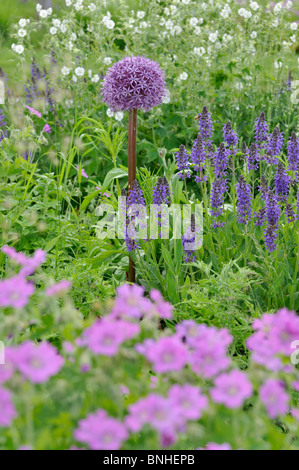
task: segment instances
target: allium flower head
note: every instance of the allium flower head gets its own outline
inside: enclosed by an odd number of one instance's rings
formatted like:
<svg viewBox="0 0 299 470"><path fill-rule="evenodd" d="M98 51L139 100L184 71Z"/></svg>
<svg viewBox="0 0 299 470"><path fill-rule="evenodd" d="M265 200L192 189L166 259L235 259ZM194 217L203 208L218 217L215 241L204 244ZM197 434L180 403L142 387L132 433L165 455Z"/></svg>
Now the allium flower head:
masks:
<svg viewBox="0 0 299 470"><path fill-rule="evenodd" d="M165 79L164 73L158 63L142 56L130 57L126 57L109 68L103 82L102 92L103 100L113 111L126 111L134 108L148 110L162 103L162 99L166 96Z"/></svg>

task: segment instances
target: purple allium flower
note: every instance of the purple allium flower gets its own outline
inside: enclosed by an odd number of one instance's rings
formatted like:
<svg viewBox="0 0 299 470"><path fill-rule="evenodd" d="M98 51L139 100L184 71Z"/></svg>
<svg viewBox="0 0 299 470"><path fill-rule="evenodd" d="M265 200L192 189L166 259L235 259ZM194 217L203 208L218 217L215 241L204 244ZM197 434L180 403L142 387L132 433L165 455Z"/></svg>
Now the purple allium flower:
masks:
<svg viewBox="0 0 299 470"><path fill-rule="evenodd" d="M34 294L35 288L31 282L27 282L25 278L20 274L11 278L0 281L0 307L5 307L24 308L27 304L29 302L29 298Z"/></svg>
<svg viewBox="0 0 299 470"><path fill-rule="evenodd" d="M280 134L279 128L275 126L275 128L270 136L266 153L265 158L268 163L275 164L277 163L277 157L280 153L283 145L283 135L282 131Z"/></svg>
<svg viewBox="0 0 299 470"><path fill-rule="evenodd" d="M277 418L278 416L287 414L289 409L288 405L289 399L288 395L285 391L284 384L279 380L270 378L266 380L259 390L260 399L266 407L268 415L273 419Z"/></svg>
<svg viewBox="0 0 299 470"><path fill-rule="evenodd" d="M237 408L241 407L244 401L252 395L253 388L247 377L246 373L236 370L234 370L228 373L224 373L217 377L214 382L214 386L211 390L210 394L212 399L216 403L220 403L224 404L228 408Z"/></svg>
<svg viewBox="0 0 299 470"><path fill-rule="evenodd" d="M255 138L256 142L259 147L260 148L264 148L266 143L267 143L269 138L268 133L268 127L267 123L265 119L265 114L263 111L257 119L256 118L254 129Z"/></svg>
<svg viewBox="0 0 299 470"><path fill-rule="evenodd" d="M74 438L78 441L87 444L91 450L117 450L121 447L123 442L129 437L125 426L121 422L107 414L105 410L100 409L94 413L90 414L84 419L80 420L78 424L78 428L74 431Z"/></svg>
<svg viewBox="0 0 299 470"><path fill-rule="evenodd" d="M269 190L265 199L266 211L267 224L266 228L264 232L265 238L265 244L267 248L270 252L276 250L276 241L277 237L278 227L280 212L280 208L278 204L278 198L273 191Z"/></svg>
<svg viewBox="0 0 299 470"><path fill-rule="evenodd" d="M49 287L46 291L46 295L48 296L52 296L56 295L57 296L62 295L67 292L70 288L72 284L70 281L66 280L61 280L61 281Z"/></svg>
<svg viewBox="0 0 299 470"><path fill-rule="evenodd" d="M207 408L208 404L208 398L202 394L200 388L188 384L182 385L178 385L176 384L171 387L168 393L168 397L174 408L179 408L183 420L196 420L200 419L203 410Z"/></svg>
<svg viewBox="0 0 299 470"><path fill-rule="evenodd" d="M217 178L226 176L226 172L228 168L228 165L229 149L225 148L225 147L224 143L221 143L217 150L216 150L213 161L214 169L214 173Z"/></svg>
<svg viewBox="0 0 299 470"><path fill-rule="evenodd" d="M199 175L195 175L195 180L198 184L202 181L206 181L208 176L204 174L206 169L206 152L201 134L199 133L196 140L194 140L193 145L191 152L191 160L194 165L194 169L198 174Z"/></svg>
<svg viewBox="0 0 299 470"><path fill-rule="evenodd" d="M165 76L158 63L142 56L130 57L126 57L109 68L103 82L102 91L103 101L109 106L112 111L122 111L129 110L134 108L148 110L161 104L162 100L167 94L165 86Z"/></svg>
<svg viewBox="0 0 299 470"><path fill-rule="evenodd" d="M285 211L287 219L287 222L290 223L294 222L296 218L295 213L293 209L291 204L287 203L285 207Z"/></svg>
<svg viewBox="0 0 299 470"><path fill-rule="evenodd" d="M0 387L0 427L9 427L11 424L13 420L17 415L14 405L12 401L12 395L10 391Z"/></svg>
<svg viewBox="0 0 299 470"><path fill-rule="evenodd" d="M113 356L117 354L120 346L122 344L126 341L131 339L140 332L140 327L136 324L122 320L116 320L105 317L100 320L96 321L93 325L86 329L83 334L83 342L93 353L108 356Z"/></svg>
<svg viewBox="0 0 299 470"><path fill-rule="evenodd" d="M212 143L211 137L212 139L212 134L213 126L211 118L211 113L209 113L206 106L204 106L201 113L198 114L197 118L199 121L200 133L203 140L204 145L210 152Z"/></svg>
<svg viewBox="0 0 299 470"><path fill-rule="evenodd" d="M232 126L230 121L228 121L223 127L223 136L224 140L228 146L236 147L236 146L238 142L238 138L237 134L233 131Z"/></svg>
<svg viewBox="0 0 299 470"><path fill-rule="evenodd" d="M277 165L277 170L275 176L275 189L278 196L281 201L286 201L289 192L290 182L290 176L287 174L283 164L280 160Z"/></svg>
<svg viewBox="0 0 299 470"><path fill-rule="evenodd" d="M256 224L256 226L262 226L264 223L266 219L266 207L261 207L263 208L259 209L258 213L256 213L254 214L257 219Z"/></svg>
<svg viewBox="0 0 299 470"><path fill-rule="evenodd" d="M299 141L295 133L296 132L293 132L289 140L288 145L288 152L287 157L290 171L298 171L299 161Z"/></svg>
<svg viewBox="0 0 299 470"><path fill-rule="evenodd" d="M217 218L221 216L223 211L224 194L227 189L226 185L226 181L224 178L224 180L220 178L216 178L213 182L212 184L210 201L211 207L211 215ZM224 222L217 222L215 219L213 222L213 228L221 227L224 226Z"/></svg>
<svg viewBox="0 0 299 470"><path fill-rule="evenodd" d="M136 350L147 358L147 360L153 363L153 370L157 373L163 373L171 371L178 371L185 367L189 358L189 353L187 348L181 341L177 335L167 337L163 337L156 341L149 339L144 341L144 343L136 345Z"/></svg>
<svg viewBox="0 0 299 470"><path fill-rule="evenodd" d="M180 145L179 150L175 155L176 157L177 166L180 171L179 174L179 179L183 180L190 177L191 176L189 168L190 165L189 160L189 156L186 149L184 145Z"/></svg>
<svg viewBox="0 0 299 470"><path fill-rule="evenodd" d="M238 182L236 185L236 189L238 202L237 201L238 215L238 224L246 224L250 221L252 212L251 207L251 203L252 197L250 184L247 183L242 175L240 175Z"/></svg>
<svg viewBox="0 0 299 470"><path fill-rule="evenodd" d="M25 341L16 349L14 357L14 363L17 369L20 371L24 378L29 380L34 383L42 383L47 381L52 376L57 374L64 364L64 360L58 353L56 348L48 342L41 342L37 344L31 341Z"/></svg>
<svg viewBox="0 0 299 470"><path fill-rule="evenodd" d="M247 166L248 170L257 170L259 166L259 159L258 148L257 144L253 143L252 143L246 155L247 157Z"/></svg>

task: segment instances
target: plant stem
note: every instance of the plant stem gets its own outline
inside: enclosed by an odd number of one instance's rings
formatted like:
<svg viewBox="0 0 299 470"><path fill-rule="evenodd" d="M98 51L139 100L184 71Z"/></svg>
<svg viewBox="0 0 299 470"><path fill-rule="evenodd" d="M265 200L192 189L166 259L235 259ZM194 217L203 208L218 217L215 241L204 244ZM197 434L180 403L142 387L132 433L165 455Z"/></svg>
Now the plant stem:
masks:
<svg viewBox="0 0 299 470"><path fill-rule="evenodd" d="M133 182L136 180L136 146L137 124L137 109L134 108L129 110L128 136L128 186L129 192L132 187ZM135 266L133 260L129 256L129 269L128 278L129 282L135 283Z"/></svg>

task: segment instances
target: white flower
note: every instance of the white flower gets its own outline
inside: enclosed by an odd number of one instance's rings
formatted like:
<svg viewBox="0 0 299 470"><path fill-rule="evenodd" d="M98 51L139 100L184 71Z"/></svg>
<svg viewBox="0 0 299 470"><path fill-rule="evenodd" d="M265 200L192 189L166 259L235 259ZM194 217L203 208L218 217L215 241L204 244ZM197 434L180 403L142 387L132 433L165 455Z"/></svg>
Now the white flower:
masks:
<svg viewBox="0 0 299 470"><path fill-rule="evenodd" d="M254 39L257 37L257 32L255 31L253 31L250 36L253 40Z"/></svg>
<svg viewBox="0 0 299 470"><path fill-rule="evenodd" d="M238 90L242 90L244 87L242 83L241 82L237 82L235 85L235 88Z"/></svg>
<svg viewBox="0 0 299 470"><path fill-rule="evenodd" d="M274 27L277 27L279 23L279 21L277 17L272 23L273 28Z"/></svg>
<svg viewBox="0 0 299 470"><path fill-rule="evenodd" d="M292 35L290 38L291 41L295 43L296 41L296 35Z"/></svg>
<svg viewBox="0 0 299 470"><path fill-rule="evenodd" d="M220 11L220 15L224 18L228 18L231 12L231 10L229 6L230 5L225 5L223 9Z"/></svg>
<svg viewBox="0 0 299 470"><path fill-rule="evenodd" d="M166 93L162 100L162 103L167 104L170 102L170 94L169 90L166 90Z"/></svg>
<svg viewBox="0 0 299 470"><path fill-rule="evenodd" d="M206 52L204 47L194 47L193 51L194 51L195 54L202 56Z"/></svg>
<svg viewBox="0 0 299 470"><path fill-rule="evenodd" d="M188 5L190 2L190 0L182 0L182 3L186 5Z"/></svg>
<svg viewBox="0 0 299 470"><path fill-rule="evenodd" d="M142 19L144 18L145 14L145 12L143 11L137 11L137 18Z"/></svg>
<svg viewBox="0 0 299 470"><path fill-rule="evenodd" d="M39 12L41 11L42 7L38 2L36 6L36 11Z"/></svg>
<svg viewBox="0 0 299 470"><path fill-rule="evenodd" d="M180 26L176 25L173 30L174 34L180 34L182 32L182 28Z"/></svg>
<svg viewBox="0 0 299 470"><path fill-rule="evenodd" d="M92 32L94 31L94 26L89 24L87 27L87 31Z"/></svg>
<svg viewBox="0 0 299 470"><path fill-rule="evenodd" d="M224 34L222 38L223 42L227 43L228 42L232 40L232 36L228 34Z"/></svg>
<svg viewBox="0 0 299 470"><path fill-rule="evenodd" d="M254 1L255 2L251 2L250 5L251 9L255 11L259 9L259 7L258 3Z"/></svg>
<svg viewBox="0 0 299 470"><path fill-rule="evenodd" d="M98 74L95 74L91 79L91 80L93 83L97 83L98 82L100 78Z"/></svg>
<svg viewBox="0 0 299 470"><path fill-rule="evenodd" d="M61 25L61 21L59 19L55 18L53 20L52 18L52 23L54 27L59 28Z"/></svg>
<svg viewBox="0 0 299 470"><path fill-rule="evenodd" d="M73 82L77 83L75 82L77 82L77 78L74 74L72 77Z"/></svg>
<svg viewBox="0 0 299 470"><path fill-rule="evenodd" d="M96 9L96 5L94 3L90 3L88 7L91 12L95 11Z"/></svg>
<svg viewBox="0 0 299 470"><path fill-rule="evenodd" d="M274 7L273 12L274 10L274 14L278 14L282 9L282 5L281 3L277 3Z"/></svg>
<svg viewBox="0 0 299 470"><path fill-rule="evenodd" d="M47 10L42 10L44 9L40 10L39 14L41 18L46 18L48 15Z"/></svg>
<svg viewBox="0 0 299 470"><path fill-rule="evenodd" d="M77 67L75 70L75 72L76 76L81 77L84 75L85 71L83 67Z"/></svg>
<svg viewBox="0 0 299 470"><path fill-rule="evenodd" d="M170 11L172 15L175 14L175 13L177 9L178 8L174 5L170 5Z"/></svg>
<svg viewBox="0 0 299 470"><path fill-rule="evenodd" d="M24 27L25 27L27 23L26 19L20 19L19 22L19 26L23 28Z"/></svg>
<svg viewBox="0 0 299 470"><path fill-rule="evenodd" d="M166 7L165 9L164 7L164 13L167 17L168 16L170 15L170 10Z"/></svg>
<svg viewBox="0 0 299 470"><path fill-rule="evenodd" d="M141 23L140 21L140 27L145 29L146 27L147 29L148 23L146 21L142 21Z"/></svg>
<svg viewBox="0 0 299 470"><path fill-rule="evenodd" d="M204 2L202 2L201 7L203 10L206 10L207 6L208 5Z"/></svg>
<svg viewBox="0 0 299 470"><path fill-rule="evenodd" d="M296 22L292 22L290 25L290 29L295 31L295 29L296 31L298 26Z"/></svg>
<svg viewBox="0 0 299 470"><path fill-rule="evenodd" d="M280 69L282 66L282 62L281 61L277 61L277 59L274 63L274 67L277 69Z"/></svg>
<svg viewBox="0 0 299 470"><path fill-rule="evenodd" d="M75 41L77 39L77 35L75 33L71 33L70 39L71 41Z"/></svg>
<svg viewBox="0 0 299 470"><path fill-rule="evenodd" d="M66 5L67 7L71 6L72 2L72 0L65 0Z"/></svg>
<svg viewBox="0 0 299 470"><path fill-rule="evenodd" d="M103 61L105 65L110 65L112 63L112 59L109 57L105 57Z"/></svg>
<svg viewBox="0 0 299 470"><path fill-rule="evenodd" d="M197 25L194 29L194 33L197 35L199 35L201 32L201 28L198 26Z"/></svg>
<svg viewBox="0 0 299 470"><path fill-rule="evenodd" d="M48 8L47 10L47 14L50 16L51 15L53 10L51 9L53 8Z"/></svg>
<svg viewBox="0 0 299 470"><path fill-rule="evenodd" d="M115 116L114 116L117 121L121 121L122 120L124 115L123 112L119 111L115 113Z"/></svg>
<svg viewBox="0 0 299 470"><path fill-rule="evenodd" d="M91 78L92 76L92 71L90 68L88 71L88 77Z"/></svg>
<svg viewBox="0 0 299 470"><path fill-rule="evenodd" d="M53 26L54 27L51 27L49 31L51 35L55 35L57 32L57 28Z"/></svg>
<svg viewBox="0 0 299 470"><path fill-rule="evenodd" d="M67 28L65 24L62 24L60 28L61 32L64 33L67 31Z"/></svg>
<svg viewBox="0 0 299 470"><path fill-rule="evenodd" d="M26 23L27 25L30 24L30 19L26 19Z"/></svg>
<svg viewBox="0 0 299 470"><path fill-rule="evenodd" d="M166 20L165 27L167 29L173 29L174 24L172 20L168 20L167 22Z"/></svg>
<svg viewBox="0 0 299 470"><path fill-rule="evenodd" d="M27 36L25 35L27 34L26 30L22 29L21 28L18 32L18 36L21 37Z"/></svg>
<svg viewBox="0 0 299 470"><path fill-rule="evenodd" d="M63 67L62 67L61 71L62 75L66 76L67 75L70 73L71 69L65 66Z"/></svg>
<svg viewBox="0 0 299 470"><path fill-rule="evenodd" d="M109 29L113 29L115 25L115 22L113 20L109 20L105 22L105 26Z"/></svg>
<svg viewBox="0 0 299 470"><path fill-rule="evenodd" d="M114 115L114 113L109 107L106 112L106 113L108 116L109 117L113 117Z"/></svg>
<svg viewBox="0 0 299 470"><path fill-rule="evenodd" d="M218 35L218 31L214 32L216 33L210 33L209 36L209 41L214 43L215 42L216 42Z"/></svg>
<svg viewBox="0 0 299 470"><path fill-rule="evenodd" d="M204 20L202 19L204 18L199 18L198 22L200 23L198 24L202 24Z"/></svg>
<svg viewBox="0 0 299 470"><path fill-rule="evenodd" d="M71 52L73 48L73 44L70 40L68 44L68 48Z"/></svg>
<svg viewBox="0 0 299 470"><path fill-rule="evenodd" d="M198 23L198 19L195 17L190 18L190 22L189 20L191 26L195 27Z"/></svg>
<svg viewBox="0 0 299 470"><path fill-rule="evenodd" d="M74 6L76 11L80 11L84 8L83 7L82 3L78 1Z"/></svg>
<svg viewBox="0 0 299 470"><path fill-rule="evenodd" d="M293 2L290 0L288 1L287 2L285 6L288 10L289 9L293 6Z"/></svg>
<svg viewBox="0 0 299 470"><path fill-rule="evenodd" d="M189 75L185 72L184 72L180 74L179 79L181 80L185 80L183 81L187 80L188 76Z"/></svg>
<svg viewBox="0 0 299 470"><path fill-rule="evenodd" d="M21 54L24 52L24 48L23 45L18 45L13 48L15 49L13 49L16 53Z"/></svg>

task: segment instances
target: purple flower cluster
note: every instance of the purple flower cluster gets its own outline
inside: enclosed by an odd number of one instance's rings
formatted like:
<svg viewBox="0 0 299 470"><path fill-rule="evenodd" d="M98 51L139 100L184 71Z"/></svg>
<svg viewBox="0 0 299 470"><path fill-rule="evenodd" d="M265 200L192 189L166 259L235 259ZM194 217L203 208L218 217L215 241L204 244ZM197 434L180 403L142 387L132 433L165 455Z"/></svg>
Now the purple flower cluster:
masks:
<svg viewBox="0 0 299 470"><path fill-rule="evenodd" d="M169 184L165 175L163 178L159 176L157 183L153 189L153 202L155 206L155 215L157 219L159 229L161 228L162 224L166 226L168 222L168 214L163 209L165 205L169 205L171 201L170 200L170 189ZM161 238L161 230L159 230L159 238Z"/></svg>
<svg viewBox="0 0 299 470"><path fill-rule="evenodd" d="M265 114L263 111L257 119L256 118L254 129L255 139L257 144L259 148L266 148L266 145L269 139L268 131L269 133L268 125L265 119Z"/></svg>
<svg viewBox="0 0 299 470"><path fill-rule="evenodd" d="M7 133L6 128L7 124L4 113L1 107L0 109L0 142L5 138L7 137Z"/></svg>
<svg viewBox="0 0 299 470"><path fill-rule="evenodd" d="M132 186L129 191L126 203L126 231L125 229L126 237L126 242L127 250L130 251L137 249L139 247L139 243L136 239L135 225L136 217L144 215L138 210L139 206L143 206L145 211L145 202L142 189L136 179L132 184ZM142 222L140 222L140 228L143 228ZM139 210L143 208L139 207Z"/></svg>
<svg viewBox="0 0 299 470"><path fill-rule="evenodd" d="M297 172L298 171L299 159L299 141L295 133L296 132L293 132L289 140L288 145L288 150L287 157L289 166L289 170Z"/></svg>
<svg viewBox="0 0 299 470"><path fill-rule="evenodd" d="M258 148L257 144L253 143L252 143L246 153L247 161L247 166L248 170L257 170L259 167L259 162L260 156L259 158Z"/></svg>
<svg viewBox="0 0 299 470"><path fill-rule="evenodd" d="M167 94L165 86L165 76L158 63L142 56L133 56L124 58L109 68L103 82L102 91L103 101L114 111L120 110L121 111L129 110L134 108L148 110L161 104L162 100Z"/></svg>
<svg viewBox="0 0 299 470"><path fill-rule="evenodd" d="M251 191L250 183L246 183L245 179L241 174L238 181L236 185L237 197L238 201L237 205L238 209L238 223L246 225L251 219L251 212L252 214L251 203L252 198Z"/></svg>
<svg viewBox="0 0 299 470"><path fill-rule="evenodd" d="M207 179L207 175L205 175L206 165L206 150L205 148L203 139L200 133L199 133L197 137L198 138L194 140L193 145L191 152L191 160L194 166L194 170L199 174L195 176L195 180L198 184L202 181L206 181Z"/></svg>
<svg viewBox="0 0 299 470"><path fill-rule="evenodd" d="M234 153L234 149L237 145L239 140L237 134L233 131L232 126L230 121L228 121L223 127L223 138L228 147L232 146Z"/></svg>
<svg viewBox="0 0 299 470"><path fill-rule="evenodd" d="M281 201L286 201L289 192L290 182L290 178L285 169L283 164L280 160L277 165L277 169L275 177L275 189L278 196Z"/></svg>
<svg viewBox="0 0 299 470"><path fill-rule="evenodd" d="M214 155L213 163L214 167L214 173L216 177L217 178L222 177L226 177L226 173L228 168L228 160L230 152L228 151L230 150L225 147L224 143L221 143L219 147L217 149Z"/></svg>
<svg viewBox="0 0 299 470"><path fill-rule="evenodd" d="M267 225L264 232L265 238L265 244L269 252L276 250L276 241L278 234L278 225L280 214L280 208L278 202L278 197L273 191L269 190L266 197L265 201L266 209L266 215Z"/></svg>
<svg viewBox="0 0 299 470"><path fill-rule="evenodd" d="M186 178L190 178L191 174L189 168L190 167L189 156L186 149L184 145L182 145L184 144L180 145L179 150L175 155L178 169L180 170L179 175L179 179L185 180Z"/></svg>
<svg viewBox="0 0 299 470"><path fill-rule="evenodd" d="M269 138L267 150L265 157L266 161L271 164L276 164L278 159L277 158L277 157L280 153L282 149L283 143L283 133L279 131L279 127L275 127L275 128Z"/></svg>
<svg viewBox="0 0 299 470"><path fill-rule="evenodd" d="M225 179L216 178L212 184L210 202L211 208L211 212L212 216L218 218L222 215L223 211L224 195L227 188ZM216 220L213 220L213 228L218 228L224 226L224 222L220 222Z"/></svg>

